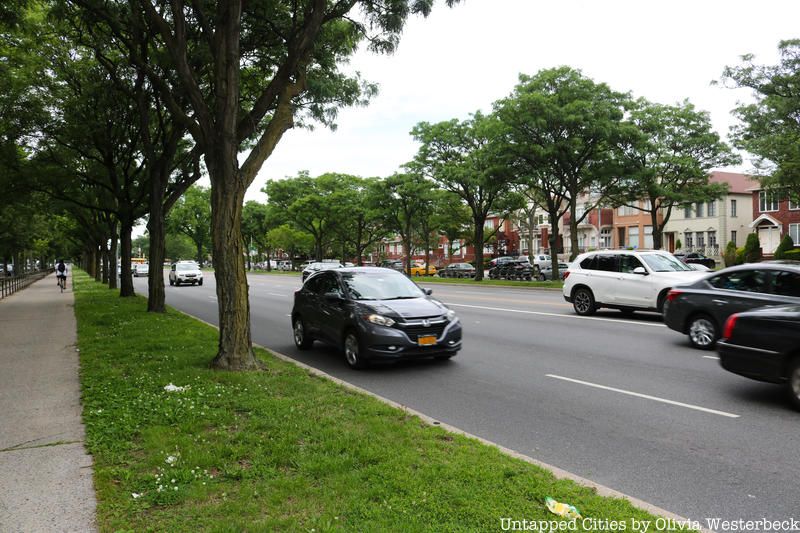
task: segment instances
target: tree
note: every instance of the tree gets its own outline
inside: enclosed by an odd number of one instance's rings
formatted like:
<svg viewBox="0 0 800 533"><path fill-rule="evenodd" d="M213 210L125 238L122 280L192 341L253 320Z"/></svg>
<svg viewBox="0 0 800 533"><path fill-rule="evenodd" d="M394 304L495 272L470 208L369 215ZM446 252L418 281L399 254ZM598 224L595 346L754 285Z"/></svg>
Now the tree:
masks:
<svg viewBox="0 0 800 533"><path fill-rule="evenodd" d="M373 246L389 233L384 226L380 206L381 184L379 178L369 178L365 179L355 177L351 180L348 195L349 202L345 207L345 211L339 224L340 232L343 239L352 247L358 266L363 265L363 258L367 249Z"/></svg>
<svg viewBox="0 0 800 533"><path fill-rule="evenodd" d="M661 250L663 230L670 218L674 207L692 201L710 201L718 198L728 190L725 184L709 183L709 174L712 168L737 164L740 160L713 130L708 113L696 111L693 105L687 101L674 106L655 104L639 98L635 103L627 119L642 134L632 138L625 150L625 178L621 190L611 201L616 205L627 205L649 214L651 222L654 248ZM645 200L644 206L640 205L640 200Z"/></svg>
<svg viewBox="0 0 800 533"><path fill-rule="evenodd" d="M787 233L783 238L775 251L773 255L775 259L787 259L785 255L787 251L794 250L794 243L791 235Z"/></svg>
<svg viewBox="0 0 800 533"><path fill-rule="evenodd" d="M733 127L731 133L736 146L754 155L753 163L765 187L787 189L794 196L800 198L800 109L800 39L781 41L778 46L780 57L778 64L769 66L755 64L753 55L745 55L741 66L725 68L722 79L736 87L753 89L756 103L739 105L732 113L742 123Z"/></svg>
<svg viewBox="0 0 800 533"><path fill-rule="evenodd" d="M191 186L172 209L167 219L167 228L169 232L182 234L188 237L194 245L196 253L195 259L202 269L203 263L211 244L211 228L210 221L211 215L210 190L200 186ZM214 259L216 267L216 256Z"/></svg>
<svg viewBox="0 0 800 533"><path fill-rule="evenodd" d="M294 260L298 253L310 253L314 246L314 240L312 236L305 232L296 228L289 224L283 224L270 230L267 235L267 242L272 249L278 249L282 250L289 255L290 260Z"/></svg>
<svg viewBox="0 0 800 533"><path fill-rule="evenodd" d="M512 191L517 178L509 169L509 160L506 152L501 151L498 141L501 135L502 126L495 116L486 116L477 111L470 119L460 122L455 119L435 124L423 122L416 125L411 132L414 138L422 144L413 162L406 166L410 169L428 176L443 189L459 195L470 209L474 233L472 241L475 249L476 272L475 281L483 280L483 246L494 233L485 234L485 223L490 214L499 213L502 217L521 206L522 199Z"/></svg>
<svg viewBox="0 0 800 533"><path fill-rule="evenodd" d="M245 2L241 0L191 3L138 0L99 3L92 0L74 0L93 17L102 20L160 93L171 113L189 131L205 161L211 182L213 244L220 324L219 351L211 365L221 369L251 369L261 367L252 353L248 297L240 230L242 207L245 192L288 128L309 119L332 125L338 107L364 102L375 90L340 71L338 65L354 53L359 42L366 38L373 51L392 52L409 13L429 14L433 0L374 2L370 0ZM173 94L186 93L190 101L190 113L175 103ZM143 42L159 50L145 58L141 52ZM359 8L363 22L358 22L348 14ZM238 157L246 146L252 149L241 164Z"/></svg>
<svg viewBox="0 0 800 533"><path fill-rule="evenodd" d="M725 266L728 267L737 264L737 251L735 242L729 241L725 249L723 258Z"/></svg>
<svg viewBox="0 0 800 533"><path fill-rule="evenodd" d="M472 220L470 210L464 203L460 196L449 191L438 191L435 199L432 225L435 230L447 239L447 257L451 262L454 252L453 242L469 239L472 234L470 225Z"/></svg>
<svg viewBox="0 0 800 533"><path fill-rule="evenodd" d="M620 150L635 134L631 126L623 122L624 112L629 100L627 95L613 91L606 84L596 83L577 70L567 67L539 71L535 76L520 75L519 82L510 96L495 103L495 111L506 127L504 134L507 152L513 156L513 166L520 181L539 191L551 222L550 248L554 280L559 278L557 251L559 222L565 213L570 212L571 260L578 254L578 226L589 212L601 205L621 180ZM578 214L578 200L582 195L589 195L582 214Z"/></svg>
<svg viewBox="0 0 800 533"><path fill-rule="evenodd" d="M248 255L248 270L251 269L250 251L254 248L259 255L267 251L267 270L271 270L270 259L272 247L267 240L267 235L270 230L278 226L279 221L274 210L267 205L254 201L248 201L244 206L242 217L242 237L245 243Z"/></svg>

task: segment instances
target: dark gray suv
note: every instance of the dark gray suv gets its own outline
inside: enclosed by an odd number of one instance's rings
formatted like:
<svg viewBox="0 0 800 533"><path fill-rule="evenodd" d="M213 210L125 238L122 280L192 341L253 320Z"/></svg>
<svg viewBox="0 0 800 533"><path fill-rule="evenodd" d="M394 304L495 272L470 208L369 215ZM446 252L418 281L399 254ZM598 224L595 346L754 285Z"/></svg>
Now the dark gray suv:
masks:
<svg viewBox="0 0 800 533"><path fill-rule="evenodd" d="M309 349L316 340L342 347L348 366L361 369L371 361L391 361L429 357L448 359L454 356L461 347L462 331L461 324L455 313L440 302L430 297L431 291L422 289L404 275L391 269L370 267L356 267L318 272L309 277L302 287L295 292L293 309L291 314L294 342L299 349Z"/></svg>

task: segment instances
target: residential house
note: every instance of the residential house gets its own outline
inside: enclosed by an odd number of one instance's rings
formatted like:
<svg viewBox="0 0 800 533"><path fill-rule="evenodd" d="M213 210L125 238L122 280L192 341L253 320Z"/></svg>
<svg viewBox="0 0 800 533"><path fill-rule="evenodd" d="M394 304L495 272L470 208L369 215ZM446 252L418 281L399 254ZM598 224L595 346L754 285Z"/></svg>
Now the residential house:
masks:
<svg viewBox="0 0 800 533"><path fill-rule="evenodd" d="M613 236L614 210L610 208L603 208L599 207L591 210L578 224L578 252L582 253L591 249L613 248ZM571 254L571 231L570 226L571 216L568 211L562 219L562 232L564 247L564 253ZM583 197L578 200L575 218L580 219L586 212L588 197Z"/></svg>
<svg viewBox="0 0 800 533"><path fill-rule="evenodd" d="M647 249L653 249L653 231L651 213L645 209L650 209L648 200L639 200L638 207L628 206L621 206L613 211L613 217L612 246L616 248ZM658 213L658 224L662 222L663 218L661 213Z"/></svg>
<svg viewBox="0 0 800 533"><path fill-rule="evenodd" d="M758 233L762 251L765 256L771 256L775 251L784 235L789 234L796 247L800 246L800 202L792 200L787 196L776 191L764 191L759 185L751 189L752 201L752 208L754 215L754 219L748 226Z"/></svg>
<svg viewBox="0 0 800 533"><path fill-rule="evenodd" d="M709 256L720 256L728 242L734 242L738 248L743 246L751 230L750 225L753 220L752 195L753 188L758 186L758 182L745 174L714 171L709 178L710 183L728 184L728 193L716 200L705 202L698 202L674 207L671 216L664 229L664 248L671 252L677 251L677 240L681 241L681 250L687 252L699 252Z"/></svg>

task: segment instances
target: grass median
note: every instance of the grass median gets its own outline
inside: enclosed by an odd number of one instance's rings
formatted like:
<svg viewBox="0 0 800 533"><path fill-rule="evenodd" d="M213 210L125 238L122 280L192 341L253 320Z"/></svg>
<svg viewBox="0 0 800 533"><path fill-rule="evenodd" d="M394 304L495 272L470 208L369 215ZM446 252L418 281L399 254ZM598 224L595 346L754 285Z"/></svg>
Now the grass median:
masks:
<svg viewBox="0 0 800 533"><path fill-rule="evenodd" d="M575 505L586 518L615 520L654 519L624 500L600 497L594 491L565 480L556 480L551 473L469 438L451 434L365 395L356 393L257 350L267 369L260 372L222 372L207 368L217 348L217 330L173 309L164 314L147 313L144 297L124 298L80 272L74 274L84 416L88 448L94 459L95 486L98 498L97 518L100 531L500 531L502 517L518 520L560 520L543 506L546 495Z"/></svg>

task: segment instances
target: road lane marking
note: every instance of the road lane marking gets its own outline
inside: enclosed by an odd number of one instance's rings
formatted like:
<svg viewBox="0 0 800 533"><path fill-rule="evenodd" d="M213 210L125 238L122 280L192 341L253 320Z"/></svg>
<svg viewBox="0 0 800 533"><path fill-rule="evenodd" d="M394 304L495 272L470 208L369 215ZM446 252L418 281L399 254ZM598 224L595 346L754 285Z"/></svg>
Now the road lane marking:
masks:
<svg viewBox="0 0 800 533"><path fill-rule="evenodd" d="M717 356L703 356L701 357L715 360L719 360L720 358Z"/></svg>
<svg viewBox="0 0 800 533"><path fill-rule="evenodd" d="M740 415L730 413L707 408L691 404L684 403L639 393L611 387L557 375L550 374L546 374L547 377L575 383L604 390L611 391L627 395L691 409L721 416L732 418L739 418Z"/></svg>
<svg viewBox="0 0 800 533"><path fill-rule="evenodd" d="M284 294L268 292L265 294L276 296L288 298L289 296Z"/></svg>
<svg viewBox="0 0 800 533"><path fill-rule="evenodd" d="M617 323L625 323L645 326L662 327L666 327L666 324L646 322L597 317L588 317L576 315L569 315L565 314L523 310L472 305L447 302L442 302L449 306L463 307L496 311L527 314L556 317L563 318L602 321Z"/></svg>
<svg viewBox="0 0 800 533"><path fill-rule="evenodd" d="M211 295L207 297L212 300L217 300L217 297L215 296L211 296Z"/></svg>
<svg viewBox="0 0 800 533"><path fill-rule="evenodd" d="M459 293L459 295L464 294L464 297L468 297L475 300L492 301L502 300L503 302L529 304L537 304L553 306L572 307L572 304L557 301L551 302L551 301L512 299L499 296L493 297L480 296L472 294L466 295L469 293ZM450 293L442 296L450 296L461 297Z"/></svg>

